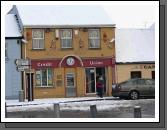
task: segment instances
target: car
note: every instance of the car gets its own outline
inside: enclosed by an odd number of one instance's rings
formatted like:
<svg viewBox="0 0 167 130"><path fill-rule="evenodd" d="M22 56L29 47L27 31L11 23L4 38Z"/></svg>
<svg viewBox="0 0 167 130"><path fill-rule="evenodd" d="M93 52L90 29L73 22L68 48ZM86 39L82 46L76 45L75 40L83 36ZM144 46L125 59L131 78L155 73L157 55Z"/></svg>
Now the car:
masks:
<svg viewBox="0 0 167 130"><path fill-rule="evenodd" d="M115 97L124 98L128 98L134 100L139 99L141 97L155 97L155 79L139 78L133 78L135 79L131 79L117 84L113 87L112 88L112 96Z"/></svg>

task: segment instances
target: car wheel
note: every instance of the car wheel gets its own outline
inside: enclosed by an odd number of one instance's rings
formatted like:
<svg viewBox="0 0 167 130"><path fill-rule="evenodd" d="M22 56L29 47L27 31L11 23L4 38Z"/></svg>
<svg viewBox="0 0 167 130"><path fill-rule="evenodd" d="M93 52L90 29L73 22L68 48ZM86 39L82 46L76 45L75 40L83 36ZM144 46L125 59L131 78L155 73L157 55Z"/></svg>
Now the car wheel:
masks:
<svg viewBox="0 0 167 130"><path fill-rule="evenodd" d="M135 100L139 98L139 93L136 91L131 91L129 97L130 95L130 99Z"/></svg>

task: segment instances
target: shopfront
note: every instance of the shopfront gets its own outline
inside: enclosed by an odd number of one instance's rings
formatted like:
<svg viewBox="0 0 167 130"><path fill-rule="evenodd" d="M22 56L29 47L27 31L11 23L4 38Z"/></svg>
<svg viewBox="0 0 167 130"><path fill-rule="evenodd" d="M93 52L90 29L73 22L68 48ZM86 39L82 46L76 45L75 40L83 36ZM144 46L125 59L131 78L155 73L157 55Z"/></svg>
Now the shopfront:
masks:
<svg viewBox="0 0 167 130"><path fill-rule="evenodd" d="M114 58L81 58L73 55L71 56L67 56L61 59L41 60L36 59L32 60L32 64L31 67L34 73L34 97L37 98L61 97L75 97L84 96L95 95L96 93L96 81L99 76L103 77L104 83L104 92L107 96L111 94L111 88L114 81L115 77L113 78L114 74L115 66Z"/></svg>

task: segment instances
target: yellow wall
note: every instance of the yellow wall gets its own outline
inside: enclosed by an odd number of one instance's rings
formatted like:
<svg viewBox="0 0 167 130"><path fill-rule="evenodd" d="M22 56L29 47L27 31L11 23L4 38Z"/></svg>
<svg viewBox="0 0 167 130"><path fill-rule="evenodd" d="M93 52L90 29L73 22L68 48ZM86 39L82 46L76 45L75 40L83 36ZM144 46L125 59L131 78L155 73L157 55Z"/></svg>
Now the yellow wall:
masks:
<svg viewBox="0 0 167 130"><path fill-rule="evenodd" d="M24 51L24 45L26 46L26 57L33 59L37 59L56 58L61 58L67 55L75 54L81 57L110 57L115 55L115 43L114 43L112 48L109 48L107 44L105 43L104 42L103 37L103 33L106 33L107 35L108 40L110 40L113 38L115 38L115 28L102 28L100 29L101 39L101 48L99 49L89 49L88 46L88 32L83 32L82 30L77 29L78 30L79 30L79 34L77 35L76 35L73 33L73 49L61 49L60 34L58 40L55 39L55 29L52 29L52 31L43 33L45 34L45 49L43 50L33 50L32 47L32 29L28 28L26 29L24 29L24 37L29 41L27 42L29 43L23 45L23 53ZM50 48L52 40L54 40L56 43L56 48ZM80 38L83 42L83 46L84 45L81 49L79 46L79 44ZM73 32L76 30L76 29L73 29ZM60 33L60 29L58 29L59 31Z"/></svg>
<svg viewBox="0 0 167 130"><path fill-rule="evenodd" d="M50 32L46 32L44 33L45 39L45 49L43 50L33 50L32 47L32 30L33 29L29 28L24 29L24 35L25 39L29 42L27 44L23 44L23 49L22 47L23 53L23 57L29 58L32 59L54 59L58 58L62 59L64 56L69 55L76 55L82 58L97 57L97 58L102 57L111 57L115 56L115 44L113 41L112 48L108 47L107 43L105 43L103 38L103 34L106 33L107 35L108 40L110 40L115 37L115 28L109 28L105 27L107 28L100 28L101 42L101 48L97 49L89 49L88 40L88 32L89 31L85 32L79 28L73 29L73 48L71 49L62 49L61 47L60 38L60 34L59 35L59 39L55 40L55 30L58 30L57 29L53 29L52 28ZM85 96L86 94L86 90L85 84L86 86L85 73L85 68L83 67L69 68L62 68L58 67L60 68L54 68L54 75L53 79L54 83L53 87L44 88L40 87L36 87L35 82L35 70L33 70L34 76L34 98L49 98L62 97L66 97L66 73L71 72L75 73L76 93L78 94L75 96ZM112 68L108 67L106 72L107 78L108 76L107 82L107 86L106 90L108 95L111 95L112 79ZM55 44L56 44L56 48L51 48L50 49L52 40L54 40ZM80 40L84 41L83 42L83 46L81 49L79 43ZM62 85L61 86L57 86L57 81L62 81ZM79 31L78 35L74 35L74 30L79 30ZM60 33L60 28L59 30Z"/></svg>
<svg viewBox="0 0 167 130"><path fill-rule="evenodd" d="M153 66L155 65L153 64L120 64L116 65L116 81L119 83L123 81L127 80L131 78L131 71L141 71L141 77L144 78L152 78L152 71L155 71L155 68L154 67L152 68L148 68L149 66Z"/></svg>

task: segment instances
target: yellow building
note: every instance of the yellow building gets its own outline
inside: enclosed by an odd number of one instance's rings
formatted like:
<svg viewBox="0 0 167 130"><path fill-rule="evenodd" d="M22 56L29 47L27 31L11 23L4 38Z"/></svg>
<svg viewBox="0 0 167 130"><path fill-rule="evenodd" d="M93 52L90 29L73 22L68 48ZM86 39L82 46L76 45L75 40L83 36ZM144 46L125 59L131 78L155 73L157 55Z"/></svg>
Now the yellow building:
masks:
<svg viewBox="0 0 167 130"><path fill-rule="evenodd" d="M116 29L116 35L115 33L116 41L116 82L119 83L132 78L155 78L155 38L154 34L155 32L154 28L149 28L147 29Z"/></svg>
<svg viewBox="0 0 167 130"><path fill-rule="evenodd" d="M23 51L23 58L31 60L31 69L24 71L24 89L27 97L42 98L69 97L74 97L96 95L96 80L98 76L102 76L104 80L104 93L107 95L111 95L112 88L112 84L115 83L114 73L115 69L115 26L103 10L98 7L94 6L77 6L73 7L69 6L62 8L62 6L18 6L14 8L20 13L17 15L18 19L21 19L22 26L22 30L24 37L27 41L27 44L24 44L22 49Z"/></svg>

